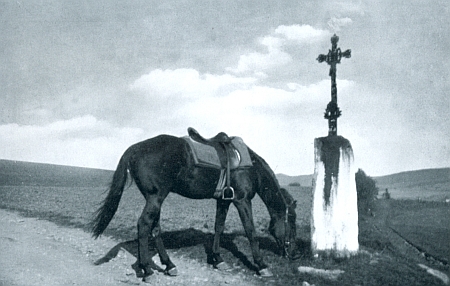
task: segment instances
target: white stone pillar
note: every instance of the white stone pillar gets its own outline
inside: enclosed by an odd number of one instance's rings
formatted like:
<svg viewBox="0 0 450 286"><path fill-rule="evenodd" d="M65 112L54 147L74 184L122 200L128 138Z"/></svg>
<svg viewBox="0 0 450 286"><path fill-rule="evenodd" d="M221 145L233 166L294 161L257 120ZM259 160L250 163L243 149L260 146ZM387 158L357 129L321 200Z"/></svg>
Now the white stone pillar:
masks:
<svg viewBox="0 0 450 286"><path fill-rule="evenodd" d="M353 152L350 142L342 136L328 136L315 139L315 167L313 185L313 198L311 218L311 246L313 255L322 255L331 256L339 258L345 257L349 257L357 252L359 248L358 237L358 220L357 197L355 177L356 170L353 164Z"/></svg>

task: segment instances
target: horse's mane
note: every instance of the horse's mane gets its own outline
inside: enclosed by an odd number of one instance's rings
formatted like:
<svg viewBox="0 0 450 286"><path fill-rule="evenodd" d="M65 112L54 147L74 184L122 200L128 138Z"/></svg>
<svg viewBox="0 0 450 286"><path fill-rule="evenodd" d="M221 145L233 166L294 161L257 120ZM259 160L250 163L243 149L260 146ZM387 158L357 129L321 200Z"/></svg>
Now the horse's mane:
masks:
<svg viewBox="0 0 450 286"><path fill-rule="evenodd" d="M264 185L265 184L261 181L265 179L270 180L270 182L265 182L272 185L273 189L269 188L258 188L257 192L268 208L278 209L284 204L279 201L284 199L280 197L283 196L288 204L294 202L294 199L290 193L285 189L280 187L278 180L275 174L266 161L260 156L248 147L251 158L253 162L256 166L258 168L258 172L265 172L264 176L260 176L260 184Z"/></svg>
<svg viewBox="0 0 450 286"><path fill-rule="evenodd" d="M259 175L260 188L257 188L257 192L258 194L269 209L278 210L284 209L284 205L282 195L286 199L293 201L292 197L286 190L281 188L275 174L266 161L260 156L248 147L250 155Z"/></svg>
<svg viewBox="0 0 450 286"><path fill-rule="evenodd" d="M280 188L278 181L275 174L266 161L260 156L255 152L252 149L248 148L248 149L253 162L256 163L261 167L262 167L263 171L267 173L268 176L272 178L274 184L279 188Z"/></svg>

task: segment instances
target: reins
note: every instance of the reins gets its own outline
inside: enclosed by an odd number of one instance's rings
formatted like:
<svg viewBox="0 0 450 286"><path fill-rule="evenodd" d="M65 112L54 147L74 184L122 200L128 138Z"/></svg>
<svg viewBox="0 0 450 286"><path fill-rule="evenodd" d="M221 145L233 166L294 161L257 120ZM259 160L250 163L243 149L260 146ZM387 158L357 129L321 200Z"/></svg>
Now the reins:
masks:
<svg viewBox="0 0 450 286"><path fill-rule="evenodd" d="M285 236L283 245L284 249L284 251L288 259L292 259L292 257L289 252L288 249L291 243L288 237L287 233L287 229L289 222L288 223L289 212L289 208L296 202L294 201L290 203L292 204L288 204L286 199L283 194L280 187L279 192L282 199L286 209L285 214L284 224L285 228Z"/></svg>
<svg viewBox="0 0 450 286"><path fill-rule="evenodd" d="M288 217L290 216L289 212L289 208L294 204L295 204L295 200L293 200L289 205L288 203L280 188L278 183L276 182L275 185L281 197L286 209L285 214L284 222L285 230L285 236L283 244L283 249L286 254L286 257L289 259L294 260L294 257L290 254L288 250L291 244L291 243L290 239L287 234L287 229L289 224ZM264 159L260 157L255 153L252 151L256 158L260 163L262 168L264 168L266 172L269 172L268 176L273 178L276 181L275 176L273 172L264 160Z"/></svg>

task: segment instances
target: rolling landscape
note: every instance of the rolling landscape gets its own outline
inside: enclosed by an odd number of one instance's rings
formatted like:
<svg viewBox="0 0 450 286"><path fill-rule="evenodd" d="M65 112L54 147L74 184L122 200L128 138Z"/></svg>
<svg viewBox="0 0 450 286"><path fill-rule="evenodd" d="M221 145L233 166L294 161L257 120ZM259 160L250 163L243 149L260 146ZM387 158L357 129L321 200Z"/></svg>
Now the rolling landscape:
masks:
<svg viewBox="0 0 450 286"><path fill-rule="evenodd" d="M114 171L108 170L96 169L28 162L5 160L0 160L0 186L17 186L21 185L34 186L61 186L84 187L107 186ZM442 200L446 198L450 198L450 168L440 168L436 169L428 169L403 172L384 176L372 177L376 181L381 195L387 188L393 198L404 199L418 199L425 198L429 200ZM303 187L312 187L313 174L309 175L290 176L282 174L276 174L277 178L281 186L287 186L291 184L299 183Z"/></svg>
<svg viewBox="0 0 450 286"><path fill-rule="evenodd" d="M382 195L387 188L393 199L418 199L432 201L441 201L446 199L450 199L450 168L438 168L436 169L427 169L404 172L381 176L372 177L376 182L379 189L379 195ZM301 186L308 187L312 186L313 175L288 176L283 174L277 174L277 177L280 184L285 186L292 184L299 183Z"/></svg>
<svg viewBox="0 0 450 286"><path fill-rule="evenodd" d="M299 264L322 268L342 268L347 272L336 281L329 281L319 277L307 277L308 281L319 285L442 285L440 280L416 271L417 263L427 263L442 271L448 271L450 252L448 241L450 230L448 219L450 215L450 204L444 201L450 197L450 168L411 171L374 178L379 188L379 206L374 212L374 216L361 216L359 224L360 231L359 240L363 254L344 263L335 261L316 261L309 258L311 191L312 175L296 176L277 175L280 184L286 187L298 202L297 213L297 244L304 253L300 261L288 263L274 251L274 242L268 232L269 214L258 196L253 201L254 219L263 253L278 275L275 279L275 284L302 285L296 270ZM105 196L113 171L17 161L0 160L0 208L18 213L24 216L47 220L66 228L74 228L89 231L88 222ZM164 243L173 254L206 264L205 241L210 241L214 228L215 204L209 200L190 200L171 193L163 205L161 216ZM131 242L136 238L136 223L145 202L136 187L131 184L125 191L117 213L104 234L120 242ZM247 269L251 269L251 253L236 210L232 207L227 219L224 242L224 259L234 263L248 283L259 282ZM392 200L381 199L381 195L388 188ZM177 215L182 208L184 216Z"/></svg>

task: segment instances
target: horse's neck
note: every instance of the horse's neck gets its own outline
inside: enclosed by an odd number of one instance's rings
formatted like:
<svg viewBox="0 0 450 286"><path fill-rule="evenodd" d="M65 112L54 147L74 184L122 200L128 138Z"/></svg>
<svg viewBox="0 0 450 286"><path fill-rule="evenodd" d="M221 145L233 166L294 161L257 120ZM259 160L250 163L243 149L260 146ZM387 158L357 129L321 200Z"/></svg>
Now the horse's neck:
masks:
<svg viewBox="0 0 450 286"><path fill-rule="evenodd" d="M253 161L260 184L257 189L258 194L266 206L268 210L271 217L282 212L286 211L286 204L283 200L283 194L282 194L277 180L275 175L263 158L258 155L252 150L249 147L249 151Z"/></svg>
<svg viewBox="0 0 450 286"><path fill-rule="evenodd" d="M263 202L266 206L271 217L282 214L285 212L286 208L286 204L283 200L282 194L281 194L279 189L275 188L266 188L262 187L264 188L260 188L260 190L258 193Z"/></svg>

